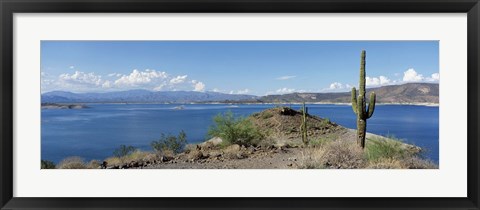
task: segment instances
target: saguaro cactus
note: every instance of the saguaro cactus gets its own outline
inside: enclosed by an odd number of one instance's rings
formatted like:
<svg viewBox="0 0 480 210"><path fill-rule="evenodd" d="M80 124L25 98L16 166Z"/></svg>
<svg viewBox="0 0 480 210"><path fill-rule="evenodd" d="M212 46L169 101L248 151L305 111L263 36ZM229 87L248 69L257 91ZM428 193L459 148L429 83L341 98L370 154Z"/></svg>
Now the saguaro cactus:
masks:
<svg viewBox="0 0 480 210"><path fill-rule="evenodd" d="M302 126L301 124L302 140L305 145L309 144L308 143L307 126L307 117L308 109L305 105L305 102L303 102L302 113Z"/></svg>
<svg viewBox="0 0 480 210"><path fill-rule="evenodd" d="M365 147L365 140L367 121L374 113L376 98L376 94L373 92L371 92L370 97L370 102L368 105L368 111L366 105L366 101L365 94L366 96L365 86L366 82L365 81L365 60L366 54L365 50L362 50L361 55L360 75L359 84L359 93L358 98L355 87L352 88L351 98L352 102L352 108L355 113L357 117L357 144L363 148Z"/></svg>

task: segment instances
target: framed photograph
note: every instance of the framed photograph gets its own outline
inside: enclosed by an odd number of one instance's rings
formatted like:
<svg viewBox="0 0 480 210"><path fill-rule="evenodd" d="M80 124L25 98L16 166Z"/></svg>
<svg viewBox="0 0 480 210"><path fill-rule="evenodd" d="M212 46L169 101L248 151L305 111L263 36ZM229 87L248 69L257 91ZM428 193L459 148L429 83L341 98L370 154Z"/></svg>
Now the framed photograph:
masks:
<svg viewBox="0 0 480 210"><path fill-rule="evenodd" d="M415 1L290 1L162 1L1 1L1 50L1 122L0 209L213 209L372 209L478 209L478 152L479 10L478 0L456 1L451 0Z"/></svg>

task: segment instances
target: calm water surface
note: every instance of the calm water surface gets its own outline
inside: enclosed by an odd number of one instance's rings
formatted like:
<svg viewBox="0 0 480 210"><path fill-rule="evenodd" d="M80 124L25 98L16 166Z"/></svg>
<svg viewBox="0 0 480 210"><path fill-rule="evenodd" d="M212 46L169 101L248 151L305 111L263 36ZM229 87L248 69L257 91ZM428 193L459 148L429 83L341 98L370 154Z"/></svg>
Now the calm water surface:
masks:
<svg viewBox="0 0 480 210"><path fill-rule="evenodd" d="M53 109L42 109L41 148L42 159L57 162L69 156L80 156L88 160L95 159L102 160L107 157L112 156L112 152L121 144L130 145L146 150L151 150L149 145L151 141L159 139L161 133L177 135L179 131L184 130L190 143L205 141L208 128L212 125L212 117L219 113L230 110L237 115L247 115L274 107L274 105L223 105L219 104L211 105L182 105L186 108L180 111L173 108L179 105L153 104L88 104L92 108L75 110ZM439 155L439 107L397 105L377 105L373 116L368 120L367 131L373 133L383 135L392 135L405 141L420 146L426 150L426 157L438 163ZM344 105L308 105L310 114L316 115L330 120L348 128L356 129L356 118L350 106ZM298 109L299 105L292 105L292 108Z"/></svg>

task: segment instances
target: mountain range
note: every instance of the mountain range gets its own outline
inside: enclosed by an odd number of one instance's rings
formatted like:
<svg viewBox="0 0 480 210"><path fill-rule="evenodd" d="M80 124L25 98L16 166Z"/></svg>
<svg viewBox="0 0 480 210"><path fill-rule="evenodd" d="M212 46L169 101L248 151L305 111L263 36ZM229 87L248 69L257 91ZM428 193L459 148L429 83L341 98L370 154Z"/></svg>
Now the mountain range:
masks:
<svg viewBox="0 0 480 210"><path fill-rule="evenodd" d="M176 91L159 91L137 90L129 90L127 91L121 91L101 93L75 93L63 91L55 91L44 93L41 97L42 103L209 103L213 102L236 103L297 103L301 102L318 103L350 103L351 92L319 93L292 93L280 95L275 95L259 96L240 94L230 94L214 92ZM439 85L430 83L406 83L408 84L386 86L367 89L367 94L373 90L377 95L377 102L382 103L439 103Z"/></svg>

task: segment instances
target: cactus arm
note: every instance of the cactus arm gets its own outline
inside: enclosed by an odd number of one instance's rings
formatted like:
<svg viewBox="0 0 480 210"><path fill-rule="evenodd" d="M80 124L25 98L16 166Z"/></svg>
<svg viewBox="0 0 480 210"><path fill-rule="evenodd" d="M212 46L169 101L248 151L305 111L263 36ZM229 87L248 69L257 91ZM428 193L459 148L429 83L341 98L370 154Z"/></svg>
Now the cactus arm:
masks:
<svg viewBox="0 0 480 210"><path fill-rule="evenodd" d="M367 118L369 118L373 115L375 108L376 98L376 94L373 92L371 92L370 95L370 102L368 106L368 113Z"/></svg>
<svg viewBox="0 0 480 210"><path fill-rule="evenodd" d="M357 111L358 110L357 107L357 102L356 91L355 87L353 87L351 93L351 98L352 108L354 112L354 113L358 114Z"/></svg>

